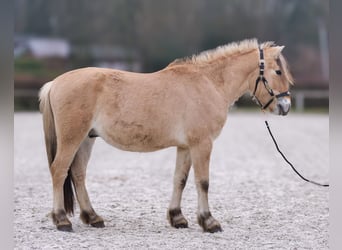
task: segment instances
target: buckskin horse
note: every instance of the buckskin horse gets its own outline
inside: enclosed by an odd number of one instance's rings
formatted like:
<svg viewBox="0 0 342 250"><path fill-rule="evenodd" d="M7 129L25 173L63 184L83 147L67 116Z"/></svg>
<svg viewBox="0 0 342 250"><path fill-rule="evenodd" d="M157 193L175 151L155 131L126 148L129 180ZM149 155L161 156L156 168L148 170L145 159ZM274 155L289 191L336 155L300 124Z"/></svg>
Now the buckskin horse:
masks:
<svg viewBox="0 0 342 250"><path fill-rule="evenodd" d="M104 221L93 209L85 186L86 168L96 136L100 137L109 144L122 150L138 152L149 152L173 146L177 147L176 165L173 183L173 191L167 214L171 226L178 228L186 228L188 223L181 210L181 202L182 192L185 187L190 167L193 166L198 198L198 207L197 216L198 222L205 232L217 232L222 230L220 224L210 213L208 201L209 175L209 162L214 140L220 133L225 123L230 105L245 93L250 93L258 105L264 110L279 115L285 115L289 112L291 104L289 88L293 81L285 59L281 52L284 46L277 46L272 42L258 43L256 39L232 43L183 59L177 59L161 70L153 73L136 73L110 69L90 67L74 70L63 74L43 86L40 92L40 108L43 118L46 148L53 186L53 202L52 219L58 230L71 231L72 225L67 216L74 213L74 188L81 212L80 217L83 222L94 227L104 227Z"/></svg>

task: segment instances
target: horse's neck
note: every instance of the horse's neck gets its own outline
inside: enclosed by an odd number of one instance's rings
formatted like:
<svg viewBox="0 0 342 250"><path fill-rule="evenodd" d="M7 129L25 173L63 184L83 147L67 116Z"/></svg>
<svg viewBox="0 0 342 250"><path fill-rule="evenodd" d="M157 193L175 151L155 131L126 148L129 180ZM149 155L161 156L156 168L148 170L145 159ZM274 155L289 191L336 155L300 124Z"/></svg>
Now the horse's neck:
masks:
<svg viewBox="0 0 342 250"><path fill-rule="evenodd" d="M258 55L256 51L248 53L239 55L233 55L224 59L217 60L217 63L213 63L213 67L207 67L206 69L207 75L213 82L217 87L226 101L228 105L230 105L247 92L251 90L250 82L248 81L252 72L256 70L258 66Z"/></svg>

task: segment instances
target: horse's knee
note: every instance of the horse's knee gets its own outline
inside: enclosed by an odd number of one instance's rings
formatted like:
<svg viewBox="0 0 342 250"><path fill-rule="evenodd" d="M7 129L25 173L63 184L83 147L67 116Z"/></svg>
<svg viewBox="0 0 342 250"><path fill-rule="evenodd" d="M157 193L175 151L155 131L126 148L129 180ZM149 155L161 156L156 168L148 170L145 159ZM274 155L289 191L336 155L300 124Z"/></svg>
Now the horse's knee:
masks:
<svg viewBox="0 0 342 250"><path fill-rule="evenodd" d="M180 180L179 186L182 191L185 187L187 180L188 176L186 173Z"/></svg>
<svg viewBox="0 0 342 250"><path fill-rule="evenodd" d="M204 180L200 180L199 184L202 192L206 193L206 194L208 193L209 185L209 181L205 179Z"/></svg>
<svg viewBox="0 0 342 250"><path fill-rule="evenodd" d="M63 180L67 177L69 168L70 168L70 165L73 159L71 157L67 157L57 156L51 165L50 170L50 171L53 181Z"/></svg>
<svg viewBox="0 0 342 250"><path fill-rule="evenodd" d="M57 189L62 187L63 186L66 179L68 175L68 169L59 169L55 171L54 172L52 176L52 181L54 189L57 188Z"/></svg>
<svg viewBox="0 0 342 250"><path fill-rule="evenodd" d="M84 174L86 173L81 173L74 171L73 170L71 167L71 172L73 181L76 185L83 184L85 180L86 175Z"/></svg>

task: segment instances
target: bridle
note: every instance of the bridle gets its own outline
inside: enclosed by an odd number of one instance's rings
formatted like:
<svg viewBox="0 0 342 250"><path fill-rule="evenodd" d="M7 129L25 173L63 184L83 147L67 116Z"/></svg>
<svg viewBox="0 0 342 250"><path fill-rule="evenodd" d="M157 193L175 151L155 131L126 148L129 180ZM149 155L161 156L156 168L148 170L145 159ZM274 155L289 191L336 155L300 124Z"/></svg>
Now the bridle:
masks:
<svg viewBox="0 0 342 250"><path fill-rule="evenodd" d="M290 96L290 92L288 91L283 92L279 94L275 95L273 90L272 89L269 85L265 77L264 78L265 63L263 50L260 47L259 50L260 58L259 71L259 75L256 80L255 86L253 94L253 97L252 97L261 108L263 110L264 110L272 103L275 98L277 99L281 97L288 96ZM265 88L271 97L269 101L265 104L263 105L259 100L256 95L256 92L260 81L262 82Z"/></svg>

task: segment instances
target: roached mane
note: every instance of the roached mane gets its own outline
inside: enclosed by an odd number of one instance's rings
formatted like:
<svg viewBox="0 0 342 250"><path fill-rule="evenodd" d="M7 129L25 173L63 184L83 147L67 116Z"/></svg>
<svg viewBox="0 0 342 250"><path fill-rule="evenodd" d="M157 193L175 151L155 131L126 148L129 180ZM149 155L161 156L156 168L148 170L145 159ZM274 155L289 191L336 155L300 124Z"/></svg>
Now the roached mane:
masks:
<svg viewBox="0 0 342 250"><path fill-rule="evenodd" d="M214 49L201 52L197 55L195 55L188 57L177 59L170 63L168 66L171 66L179 64L183 64L190 63L188 64L204 63L223 57L229 56L233 54L240 53L246 53L250 51L258 48L259 46L257 39L248 39L238 42L233 42L226 45L220 46ZM275 42L270 41L260 44L260 48L265 48L275 46Z"/></svg>
<svg viewBox="0 0 342 250"><path fill-rule="evenodd" d="M262 49L275 46L277 45L273 41L269 41L259 44L256 38L252 39L246 39L239 42L233 42L210 50L204 51L196 55L191 55L193 56L177 59L170 63L167 67L178 65L187 64L197 64L208 63L219 58L226 57L239 53L247 53L253 50L260 48ZM281 69L285 74L286 77L291 84L293 84L293 78L289 72L287 63L284 57L281 55L279 59L279 65Z"/></svg>

